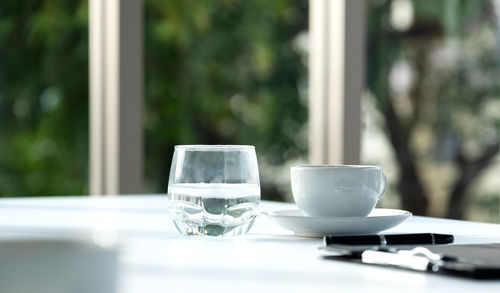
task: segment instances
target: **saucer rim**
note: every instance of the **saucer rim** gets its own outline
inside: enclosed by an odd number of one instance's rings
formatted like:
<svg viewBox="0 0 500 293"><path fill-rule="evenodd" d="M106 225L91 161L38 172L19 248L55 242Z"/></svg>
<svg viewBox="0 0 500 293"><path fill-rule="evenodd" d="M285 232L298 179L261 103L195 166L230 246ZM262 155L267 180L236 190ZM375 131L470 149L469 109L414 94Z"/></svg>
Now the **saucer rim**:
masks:
<svg viewBox="0 0 500 293"><path fill-rule="evenodd" d="M400 209L384 208L376 208L373 210L384 210L397 211L401 213L396 214L384 215L372 216L366 215L368 216L361 216L339 217L327 217L309 216L301 214L302 215L288 215L278 214L276 213L289 211L300 212L301 209L295 208L293 209L285 209L266 212L262 212L263 215L273 217L279 217L288 218L303 219L305 218L313 220L313 219L318 220L341 220L368 219L372 219L392 217L410 217L414 215L410 212L405 210Z"/></svg>

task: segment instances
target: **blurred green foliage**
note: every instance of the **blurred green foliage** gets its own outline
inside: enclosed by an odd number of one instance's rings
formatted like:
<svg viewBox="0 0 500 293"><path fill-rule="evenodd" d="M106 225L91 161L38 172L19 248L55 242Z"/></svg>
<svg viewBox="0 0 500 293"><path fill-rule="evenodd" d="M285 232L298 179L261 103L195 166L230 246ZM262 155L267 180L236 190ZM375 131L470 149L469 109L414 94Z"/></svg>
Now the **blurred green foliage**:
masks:
<svg viewBox="0 0 500 293"><path fill-rule="evenodd" d="M256 146L261 171L261 175L263 199L285 199L283 189L278 188L276 168L305 158L307 153L307 47L308 1L277 0L269 1L220 0L216 1L145 0L145 21L145 192L165 192L173 149L175 144L250 144ZM443 196L445 201L453 197L452 186L460 188L457 198L462 201L458 208L462 209L466 201L463 195L472 193L467 187L477 180L479 172L489 166L490 161L478 168L474 165L488 147L498 143L499 123L498 107L500 66L497 22L491 1L411 1L414 19L407 28L397 28L391 23L392 3L406 1L370 0L368 4L367 41L367 86L385 120L383 125L400 165L399 191L404 204L418 203L423 198ZM0 2L0 196L86 194L88 189L88 1L50 0L5 1ZM447 163L456 173L468 175L470 165L479 170L473 177L456 176L456 180L442 180L451 176L439 173ZM400 88L403 74L410 74L407 89ZM481 203L496 202L491 196L483 196ZM427 212L427 205L421 205L422 214ZM483 194L496 194L487 188ZM461 188L464 177L469 183ZM417 199L404 198L405 193ZM387 105L391 105L393 112L387 111ZM476 207L489 205L478 203Z"/></svg>
<svg viewBox="0 0 500 293"><path fill-rule="evenodd" d="M165 192L173 146L177 144L255 144L262 164L279 165L286 161L306 154L306 142L297 138L307 118L305 100L300 101L299 87L307 78L303 53L297 40L298 36L307 30L307 1L278 0L274 1L213 1L145 0L145 92L146 98L145 121L145 155L147 192ZM82 194L88 191L88 1L48 0L28 1L1 1L0 11L0 196L13 196ZM273 191L273 178L262 178L264 188L269 185Z"/></svg>
<svg viewBox="0 0 500 293"><path fill-rule="evenodd" d="M465 217L471 202L478 201L485 195L494 196L485 201L496 202L500 196L497 183L499 167L500 131L500 49L499 20L500 2L489 0L468 1L464 0L436 1L402 0L372 0L368 2L367 49L367 87L382 117L380 124L392 148L398 171L398 177L394 183L403 207L417 214L427 214L457 218ZM379 158L372 158L372 162L380 164ZM499 214L493 214L491 218L496 219ZM482 182L481 187L475 182Z"/></svg>
<svg viewBox="0 0 500 293"><path fill-rule="evenodd" d="M273 1L258 0L254 1L234 0L217 1L145 0L145 57L146 63L145 162L147 192L166 192L170 164L174 144L248 144L256 146L260 166L267 165L275 166L306 154L307 141L298 138L308 117L305 102L300 100L300 86L307 78L303 53L300 49L300 34L307 31L308 19L308 1L277 0ZM279 191L274 186L274 178L261 176L264 198L280 199Z"/></svg>
<svg viewBox="0 0 500 293"><path fill-rule="evenodd" d="M88 12L87 1L49 0L3 0L0 4L0 196L18 196L82 194L87 192L88 152Z"/></svg>

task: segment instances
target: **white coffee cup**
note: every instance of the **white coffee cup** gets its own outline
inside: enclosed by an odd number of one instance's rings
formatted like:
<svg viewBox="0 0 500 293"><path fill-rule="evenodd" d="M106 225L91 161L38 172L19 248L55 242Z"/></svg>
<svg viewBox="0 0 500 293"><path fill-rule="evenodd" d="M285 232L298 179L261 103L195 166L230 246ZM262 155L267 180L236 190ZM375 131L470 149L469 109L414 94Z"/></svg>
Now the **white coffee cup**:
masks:
<svg viewBox="0 0 500 293"><path fill-rule="evenodd" d="M293 196L296 203L300 210L306 215L320 217L358 217L367 216L373 209L378 201L383 195L387 186L387 179L379 166L345 165L337 165L321 166L307 165L305 166L295 166L291 168L291 183Z"/></svg>

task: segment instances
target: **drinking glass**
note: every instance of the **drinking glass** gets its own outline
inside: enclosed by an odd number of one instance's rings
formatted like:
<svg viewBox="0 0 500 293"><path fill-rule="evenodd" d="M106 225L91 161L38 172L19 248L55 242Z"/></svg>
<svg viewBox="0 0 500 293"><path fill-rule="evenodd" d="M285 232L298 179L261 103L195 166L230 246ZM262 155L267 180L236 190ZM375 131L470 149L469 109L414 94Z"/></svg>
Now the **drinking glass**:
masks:
<svg viewBox="0 0 500 293"><path fill-rule="evenodd" d="M254 146L232 145L177 145L175 149L170 172L168 188L169 212L177 229L181 234L188 235L234 236L246 233L251 227L258 212L258 206L260 199L260 184L257 160Z"/></svg>

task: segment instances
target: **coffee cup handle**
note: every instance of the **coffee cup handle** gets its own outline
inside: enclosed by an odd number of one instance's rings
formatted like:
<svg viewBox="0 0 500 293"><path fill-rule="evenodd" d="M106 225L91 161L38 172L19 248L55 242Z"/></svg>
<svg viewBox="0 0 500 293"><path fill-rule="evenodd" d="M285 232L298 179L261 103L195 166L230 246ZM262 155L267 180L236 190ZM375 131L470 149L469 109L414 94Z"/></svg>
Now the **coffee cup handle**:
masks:
<svg viewBox="0 0 500 293"><path fill-rule="evenodd" d="M387 179L384 173L382 171L381 173L381 183L379 193L378 199L381 199L385 193L387 186Z"/></svg>

